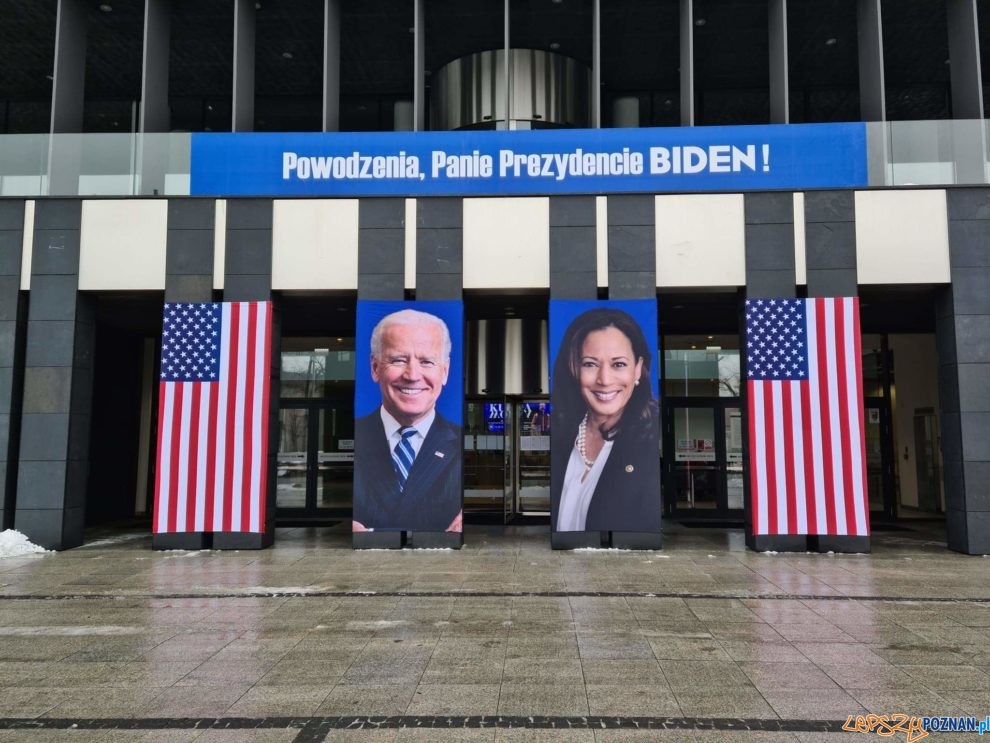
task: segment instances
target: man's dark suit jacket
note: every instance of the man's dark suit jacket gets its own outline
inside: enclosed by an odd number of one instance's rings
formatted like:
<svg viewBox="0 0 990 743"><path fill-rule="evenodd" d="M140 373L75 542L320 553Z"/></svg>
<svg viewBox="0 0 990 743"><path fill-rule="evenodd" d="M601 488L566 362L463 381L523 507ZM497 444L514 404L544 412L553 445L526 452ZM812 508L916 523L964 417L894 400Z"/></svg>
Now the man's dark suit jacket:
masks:
<svg viewBox="0 0 990 743"><path fill-rule="evenodd" d="M353 518L370 529L444 532L462 509L462 442L461 427L446 420L437 413L414 461L403 492L399 491L398 477L393 466L392 454L381 417L379 407L373 413L357 420L355 426L355 454Z"/></svg>
<svg viewBox="0 0 990 743"><path fill-rule="evenodd" d="M620 434L615 437L611 451L601 473L587 513L585 531L611 531L652 532L659 531L661 515L659 456L658 438L654 436L639 438ZM553 526L555 530L564 478L576 432L571 432L569 440L566 435L554 438L551 459L552 504Z"/></svg>

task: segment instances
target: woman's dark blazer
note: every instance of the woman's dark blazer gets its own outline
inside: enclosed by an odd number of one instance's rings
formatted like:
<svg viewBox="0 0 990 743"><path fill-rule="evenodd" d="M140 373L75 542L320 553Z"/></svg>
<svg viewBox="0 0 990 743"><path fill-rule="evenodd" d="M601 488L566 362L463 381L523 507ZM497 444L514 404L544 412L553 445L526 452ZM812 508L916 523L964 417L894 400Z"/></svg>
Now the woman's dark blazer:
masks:
<svg viewBox="0 0 990 743"><path fill-rule="evenodd" d="M655 409L651 409L649 421L639 421L633 430L619 431L613 440L613 446L598 482L587 514L586 531L658 532L660 528L659 437L658 420ZM564 478L576 434L576 430L552 436L551 469L552 517L555 530Z"/></svg>

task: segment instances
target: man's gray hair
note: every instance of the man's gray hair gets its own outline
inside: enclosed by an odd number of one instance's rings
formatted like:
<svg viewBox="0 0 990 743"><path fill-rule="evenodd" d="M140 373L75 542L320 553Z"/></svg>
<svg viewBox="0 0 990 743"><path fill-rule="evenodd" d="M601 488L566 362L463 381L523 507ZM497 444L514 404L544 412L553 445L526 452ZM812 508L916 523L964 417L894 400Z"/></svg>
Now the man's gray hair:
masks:
<svg viewBox="0 0 990 743"><path fill-rule="evenodd" d="M374 328L371 337L371 351L373 358L380 360L382 348L382 337L386 328L393 326L431 325L440 328L442 340L442 363L449 363L452 345L449 331L445 322L437 316L421 311L410 309L405 309L390 314L381 319Z"/></svg>

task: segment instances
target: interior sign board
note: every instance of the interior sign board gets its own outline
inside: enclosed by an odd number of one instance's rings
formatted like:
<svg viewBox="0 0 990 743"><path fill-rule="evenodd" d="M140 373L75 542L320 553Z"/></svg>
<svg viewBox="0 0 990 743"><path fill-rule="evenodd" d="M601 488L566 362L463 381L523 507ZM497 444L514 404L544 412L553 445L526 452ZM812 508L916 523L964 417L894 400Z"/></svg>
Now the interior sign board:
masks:
<svg viewBox="0 0 990 743"><path fill-rule="evenodd" d="M866 127L864 123L631 129L361 133L196 133L192 135L191 195L234 196L354 196L503 195L635 192L689 192L862 187L868 185Z"/></svg>

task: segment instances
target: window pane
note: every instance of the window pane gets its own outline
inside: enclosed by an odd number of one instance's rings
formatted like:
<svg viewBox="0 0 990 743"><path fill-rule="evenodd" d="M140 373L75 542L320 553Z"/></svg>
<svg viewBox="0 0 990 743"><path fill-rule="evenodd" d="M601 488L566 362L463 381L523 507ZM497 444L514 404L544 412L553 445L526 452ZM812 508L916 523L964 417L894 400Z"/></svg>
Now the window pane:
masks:
<svg viewBox="0 0 990 743"><path fill-rule="evenodd" d="M354 338L284 338L281 359L281 398L320 398L340 396L348 399L353 395L355 374Z"/></svg>
<svg viewBox="0 0 990 743"><path fill-rule="evenodd" d="M664 394L670 396L725 397L737 397L740 393L740 367L739 340L737 336L670 336L666 339L664 355Z"/></svg>

